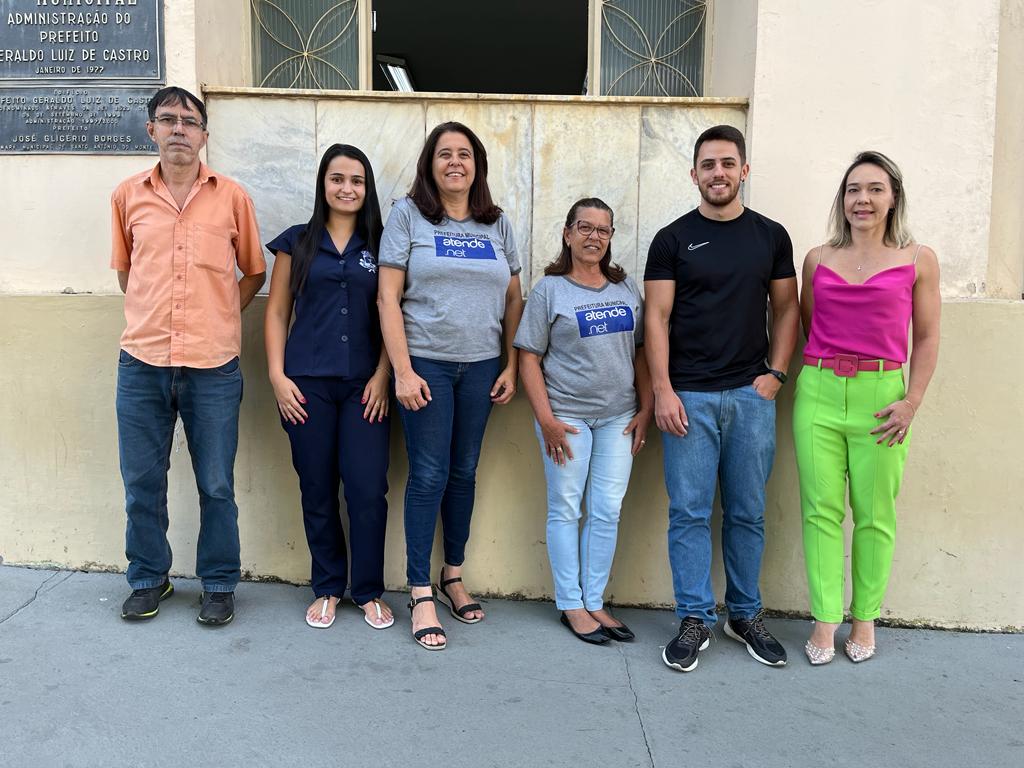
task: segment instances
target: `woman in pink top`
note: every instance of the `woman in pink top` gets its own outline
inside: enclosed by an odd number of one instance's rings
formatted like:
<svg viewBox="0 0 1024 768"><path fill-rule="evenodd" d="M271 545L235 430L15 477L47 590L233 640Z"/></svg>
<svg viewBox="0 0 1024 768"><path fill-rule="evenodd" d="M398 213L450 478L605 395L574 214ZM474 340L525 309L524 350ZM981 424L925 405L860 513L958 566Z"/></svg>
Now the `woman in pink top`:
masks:
<svg viewBox="0 0 1024 768"><path fill-rule="evenodd" d="M844 616L843 587L844 555L843 522L849 478L849 498L853 514L851 631L843 649L852 662L867 661L875 652L874 626L887 586L895 543L895 505L909 444L910 425L922 403L936 364L939 340L939 267L934 251L913 241L907 226L907 205L901 172L890 159L878 152L861 152L847 169L832 207L829 242L808 252L803 268L801 314L808 340L796 393L794 433L800 482L804 546L814 630L804 649L812 665L826 664L835 657L834 635ZM908 360L908 328L913 327L913 352L909 357L909 380L905 386L903 366Z"/></svg>

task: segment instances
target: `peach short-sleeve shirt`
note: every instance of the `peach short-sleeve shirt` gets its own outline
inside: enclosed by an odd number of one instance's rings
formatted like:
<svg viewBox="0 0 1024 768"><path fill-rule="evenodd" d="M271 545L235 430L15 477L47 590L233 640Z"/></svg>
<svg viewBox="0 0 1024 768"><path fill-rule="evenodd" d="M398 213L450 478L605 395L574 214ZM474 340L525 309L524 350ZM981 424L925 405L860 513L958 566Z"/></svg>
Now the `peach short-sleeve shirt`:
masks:
<svg viewBox="0 0 1024 768"><path fill-rule="evenodd" d="M248 276L266 272L252 201L239 184L201 164L199 174L180 212L157 167L127 178L112 193L112 269L129 272L125 301L126 327L120 342L124 351L153 366L212 368L223 364L240 354L241 334L240 299L235 267Z"/></svg>

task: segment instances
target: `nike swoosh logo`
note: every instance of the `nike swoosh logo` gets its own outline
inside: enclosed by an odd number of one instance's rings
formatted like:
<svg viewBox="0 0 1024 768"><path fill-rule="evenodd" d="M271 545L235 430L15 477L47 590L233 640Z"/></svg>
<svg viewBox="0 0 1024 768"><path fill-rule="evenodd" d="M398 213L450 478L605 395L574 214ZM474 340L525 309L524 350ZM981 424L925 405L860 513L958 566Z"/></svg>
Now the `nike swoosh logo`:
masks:
<svg viewBox="0 0 1024 768"><path fill-rule="evenodd" d="M688 250L693 251L698 249L708 244L711 241L707 241L697 244L692 244L692 243L688 245Z"/></svg>

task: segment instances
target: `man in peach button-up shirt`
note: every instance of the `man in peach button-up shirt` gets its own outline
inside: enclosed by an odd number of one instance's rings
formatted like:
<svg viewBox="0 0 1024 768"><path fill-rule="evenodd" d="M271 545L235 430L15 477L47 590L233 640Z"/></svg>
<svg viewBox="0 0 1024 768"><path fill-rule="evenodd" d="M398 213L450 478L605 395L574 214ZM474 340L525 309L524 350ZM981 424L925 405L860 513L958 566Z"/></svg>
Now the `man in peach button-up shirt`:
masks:
<svg viewBox="0 0 1024 768"><path fill-rule="evenodd" d="M199 493L201 519L195 568L204 588L198 622L209 625L227 624L234 616L233 591L240 577L239 540L233 482L242 382L239 360L241 333L240 313L264 283L266 269L251 201L240 185L200 163L199 154L207 139L205 104L186 90L170 86L157 92L148 105L147 132L159 149L159 162L153 169L125 179L112 194L112 265L125 296L126 328L121 338L116 402L121 470L126 492L128 581L133 591L122 607L122 618L136 620L155 617L161 600L174 593L168 577L172 555L167 539L167 472L175 422L179 415L184 425Z"/></svg>

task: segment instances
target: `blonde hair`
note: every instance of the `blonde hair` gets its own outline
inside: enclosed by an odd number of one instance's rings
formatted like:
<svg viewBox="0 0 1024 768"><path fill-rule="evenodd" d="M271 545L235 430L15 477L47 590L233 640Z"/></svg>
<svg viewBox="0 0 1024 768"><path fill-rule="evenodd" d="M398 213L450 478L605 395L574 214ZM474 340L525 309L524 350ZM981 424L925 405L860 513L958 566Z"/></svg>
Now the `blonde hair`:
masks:
<svg viewBox="0 0 1024 768"><path fill-rule="evenodd" d="M883 242L891 247L904 248L914 240L908 226L907 219L908 206L903 183L903 176L897 165L885 155L876 151L864 151L858 153L844 174L832 206L829 222L829 238L827 244L834 248L844 248L852 243L851 228L844 211L844 200L846 187L849 175L857 167L864 164L875 165L888 175L893 195L893 207L888 213Z"/></svg>

